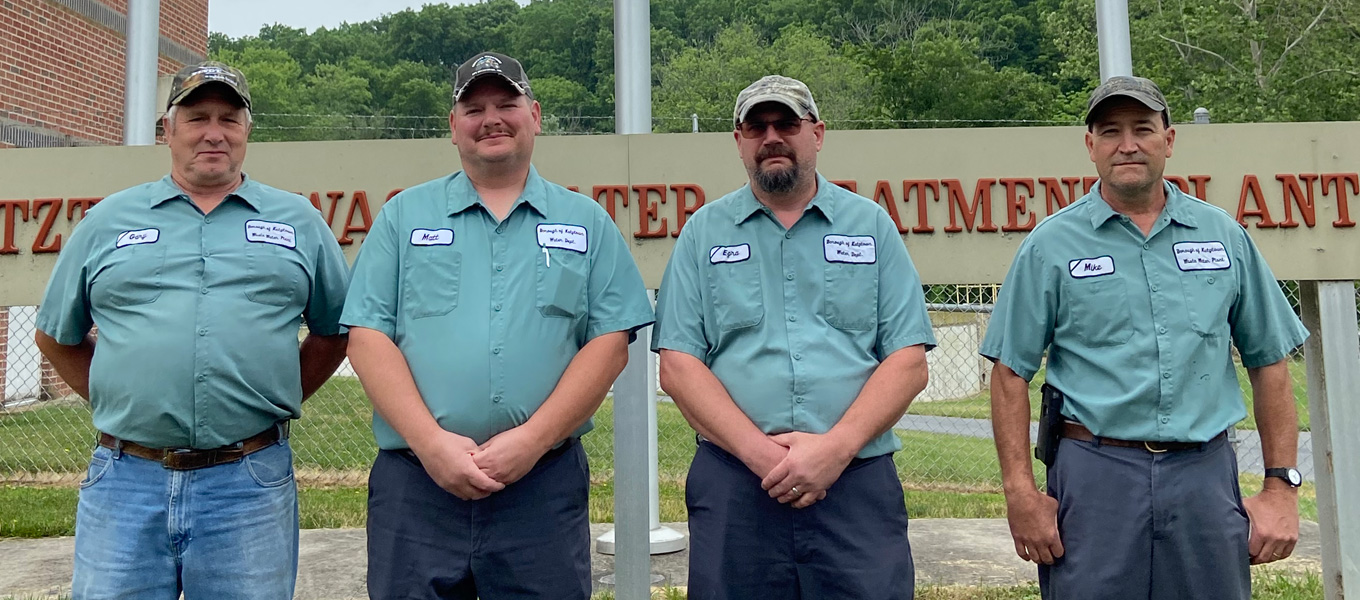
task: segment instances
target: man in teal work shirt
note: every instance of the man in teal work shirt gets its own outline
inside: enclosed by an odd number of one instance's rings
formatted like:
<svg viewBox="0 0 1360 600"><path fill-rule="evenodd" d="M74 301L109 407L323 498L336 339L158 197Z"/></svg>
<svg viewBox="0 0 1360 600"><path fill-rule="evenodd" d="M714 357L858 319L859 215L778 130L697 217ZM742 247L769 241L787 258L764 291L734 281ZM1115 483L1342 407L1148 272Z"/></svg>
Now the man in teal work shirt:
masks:
<svg viewBox="0 0 1360 600"><path fill-rule="evenodd" d="M1296 448L1298 427L1287 356L1308 337L1245 229L1222 210L1187 195L1162 179L1175 139L1166 100L1153 81L1115 76L1094 90L1088 104L1086 146L1101 178L1089 194L1042 222L1022 243L1004 283L980 353L993 359L992 406L1011 529L1019 557L1037 562L1044 599L1249 599L1250 566L1289 557L1298 536ZM1037 490L1028 453L1030 407L1027 382L1039 371L1047 349L1046 380L1064 399L1057 456L1047 473L1047 495ZM1235 454L1224 432L1246 416L1230 344L1235 345L1250 379L1266 468L1264 491L1243 501L1239 492Z"/></svg>
<svg viewBox="0 0 1360 600"><path fill-rule="evenodd" d="M361 249L342 322L351 327L350 359L375 407L374 432L381 450L370 475L368 534L368 591L373 598L588 598L591 591L587 508L588 468L578 437L591 429L590 418L626 362L631 332L652 322L652 312L638 271L617 226L597 202L542 179L531 164L534 136L540 132L540 108L519 62L489 51L471 58L457 69L450 124L463 171L404 190L383 207Z"/></svg>
<svg viewBox="0 0 1360 600"><path fill-rule="evenodd" d="M660 351L660 383L701 437L685 490L691 536L689 594L698 599L801 598L911 599L915 582L902 489L891 456L901 445L890 429L927 382L926 351L935 344L920 281L896 227L878 204L829 183L815 170L825 128L808 87L796 79L770 75L748 86L738 97L734 112L734 135L750 184L700 209L687 224L676 243L659 292L654 350Z"/></svg>
<svg viewBox="0 0 1360 600"><path fill-rule="evenodd" d="M319 388L343 359L346 341L338 321L349 275L333 233L307 199L252 181L240 171L251 126L249 91L243 74L225 64L206 62L184 68L174 78L164 128L171 158L170 175L105 197L78 225L60 255L37 316L37 344L69 386L90 401L99 438L77 505L73 598L117 598L287 598L293 595L298 549L297 497L287 436L289 420L300 417L302 400ZM299 347L298 332L304 318L310 333Z"/></svg>

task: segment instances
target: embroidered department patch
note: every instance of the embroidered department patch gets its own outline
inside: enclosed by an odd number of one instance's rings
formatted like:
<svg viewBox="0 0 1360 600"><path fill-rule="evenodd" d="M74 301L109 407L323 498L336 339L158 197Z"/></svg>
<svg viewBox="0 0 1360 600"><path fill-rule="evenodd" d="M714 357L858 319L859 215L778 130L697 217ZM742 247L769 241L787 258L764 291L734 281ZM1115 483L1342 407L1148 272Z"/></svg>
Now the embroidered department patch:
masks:
<svg viewBox="0 0 1360 600"><path fill-rule="evenodd" d="M245 233L247 241L257 243L264 243L276 245L292 249L296 247L295 230L293 226L283 223L278 223L260 220L248 220L245 224Z"/></svg>
<svg viewBox="0 0 1360 600"><path fill-rule="evenodd" d="M876 250L875 239L871 236L825 235L824 240L824 257L827 262L859 264L874 264L876 260Z"/></svg>
<svg viewBox="0 0 1360 600"><path fill-rule="evenodd" d="M1225 270L1231 268L1231 261L1223 243L1216 241L1208 242L1181 242L1173 245L1173 252L1177 261L1178 268L1182 271L1217 270Z"/></svg>
<svg viewBox="0 0 1360 600"><path fill-rule="evenodd" d="M588 231L584 226L565 224L541 223L536 227L537 242L540 247L563 249L579 253L586 253L588 249Z"/></svg>

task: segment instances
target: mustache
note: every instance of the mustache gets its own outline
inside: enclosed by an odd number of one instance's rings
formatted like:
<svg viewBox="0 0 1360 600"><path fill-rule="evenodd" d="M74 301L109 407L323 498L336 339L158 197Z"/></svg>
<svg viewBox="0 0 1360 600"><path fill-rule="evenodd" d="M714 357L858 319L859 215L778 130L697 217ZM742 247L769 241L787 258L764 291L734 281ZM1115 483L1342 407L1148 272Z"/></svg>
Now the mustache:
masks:
<svg viewBox="0 0 1360 600"><path fill-rule="evenodd" d="M767 159L775 157L785 157L796 161L796 153L792 148L782 145L771 146L762 147L755 156L756 162L762 162Z"/></svg>
<svg viewBox="0 0 1360 600"><path fill-rule="evenodd" d="M476 139L479 141L487 138L493 135L502 134L513 136L514 132L502 126L498 126L496 127L487 128L480 131Z"/></svg>

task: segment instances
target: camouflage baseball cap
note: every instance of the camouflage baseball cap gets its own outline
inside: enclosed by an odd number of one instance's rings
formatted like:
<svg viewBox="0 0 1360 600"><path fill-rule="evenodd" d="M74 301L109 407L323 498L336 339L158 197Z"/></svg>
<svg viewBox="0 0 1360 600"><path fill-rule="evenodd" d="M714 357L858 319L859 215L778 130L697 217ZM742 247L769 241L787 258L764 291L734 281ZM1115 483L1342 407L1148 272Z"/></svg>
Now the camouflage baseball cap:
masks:
<svg viewBox="0 0 1360 600"><path fill-rule="evenodd" d="M457 102L473 81L485 75L499 75L512 85L518 91L531 99L534 98L527 75L519 61L503 54L492 52L483 52L473 57L458 67L455 76L453 100Z"/></svg>
<svg viewBox="0 0 1360 600"><path fill-rule="evenodd" d="M738 95L734 111L734 125L739 125L754 106L766 102L778 102L788 107L799 117L810 116L814 122L819 119L817 106L809 89L803 82L792 78L776 75L768 75L751 84Z"/></svg>
<svg viewBox="0 0 1360 600"><path fill-rule="evenodd" d="M1162 113L1167 124L1171 123L1168 104L1163 94L1157 85L1149 79L1139 77L1123 76L1116 76L1110 78L1093 90L1089 100L1085 118L1085 123L1090 126L1098 105L1109 99L1119 96L1128 97L1138 101L1150 109Z"/></svg>
<svg viewBox="0 0 1360 600"><path fill-rule="evenodd" d="M207 61L186 66L174 75L166 109L181 103L197 90L207 84L218 83L226 86L239 98L248 110L252 105L248 86L244 75L237 69L223 63L214 61Z"/></svg>

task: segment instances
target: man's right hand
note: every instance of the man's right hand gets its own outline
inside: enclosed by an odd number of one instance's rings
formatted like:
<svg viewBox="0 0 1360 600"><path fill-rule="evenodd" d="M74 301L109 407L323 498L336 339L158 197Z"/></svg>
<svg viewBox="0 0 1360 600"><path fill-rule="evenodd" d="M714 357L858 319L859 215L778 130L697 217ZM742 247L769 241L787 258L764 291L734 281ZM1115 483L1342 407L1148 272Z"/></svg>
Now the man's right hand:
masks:
<svg viewBox="0 0 1360 600"><path fill-rule="evenodd" d="M1064 554L1064 550L1057 527L1057 516L1058 504L1057 500L1035 489L1006 494L1007 504L1007 518L1017 553L1022 559L1040 564L1050 565Z"/></svg>
<svg viewBox="0 0 1360 600"><path fill-rule="evenodd" d="M771 436L763 436L758 443L744 452L743 462L752 473L763 480L775 466L782 462L789 452L789 448L774 442Z"/></svg>
<svg viewBox="0 0 1360 600"><path fill-rule="evenodd" d="M479 448L472 439L450 432L440 430L418 444L412 444L412 448L430 477L443 489L464 500L478 500L504 489L504 485L494 480L480 469L471 456Z"/></svg>

